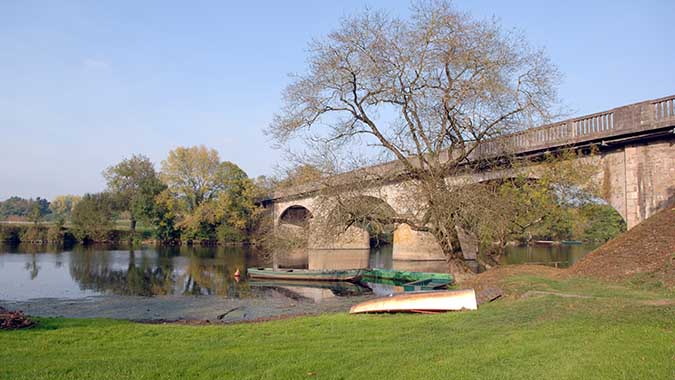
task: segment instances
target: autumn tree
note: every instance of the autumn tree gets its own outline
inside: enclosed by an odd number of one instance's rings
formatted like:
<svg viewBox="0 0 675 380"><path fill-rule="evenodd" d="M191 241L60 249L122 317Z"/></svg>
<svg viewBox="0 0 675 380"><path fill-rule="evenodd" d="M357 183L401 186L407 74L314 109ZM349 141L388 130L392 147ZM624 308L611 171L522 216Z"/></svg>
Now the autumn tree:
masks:
<svg viewBox="0 0 675 380"><path fill-rule="evenodd" d="M53 198L50 203L50 209L57 219L62 220L70 219L72 211L77 203L81 200L81 196L75 195L60 195Z"/></svg>
<svg viewBox="0 0 675 380"><path fill-rule="evenodd" d="M253 202L258 190L242 169L232 162L225 161L221 162L217 151L202 146L186 148L180 147L169 153L169 157L162 163L162 178L168 186L168 191L176 201L170 202L165 199L165 203L181 218L175 225L183 232L183 238L190 239L232 241L243 241L247 236L253 219L258 211L258 206Z"/></svg>
<svg viewBox="0 0 675 380"><path fill-rule="evenodd" d="M284 105L267 130L279 144L285 144L297 138L315 142L320 141L332 151L344 150L350 156L363 151L379 160L394 159L396 163L388 170L355 172L354 177L363 172L364 188L374 189L395 177L410 180L407 203L415 202L420 212L390 217L381 223L408 224L413 230L432 233L447 256L453 271L465 271L466 267L453 244L456 240L455 226L461 213L456 201L462 194L462 186L445 180L450 176L478 170L481 164L480 148L487 140L534 125L551 117L548 111L557 100L555 87L558 77L556 69L541 50L532 48L518 33L503 30L495 20L478 20L455 9L446 1L413 3L411 18L403 19L380 12L367 11L344 19L336 30L310 44L307 72L296 77L284 92Z"/></svg>
<svg viewBox="0 0 675 380"><path fill-rule="evenodd" d="M169 152L167 159L162 162L161 177L171 192L184 202L186 208L190 211L194 210L204 202L215 199L225 185L224 179L234 164L227 162L221 163L218 152L214 149L209 149L203 146L179 147Z"/></svg>
<svg viewBox="0 0 675 380"><path fill-rule="evenodd" d="M103 174L107 182L108 190L114 197L116 208L121 211L125 211L129 212L130 218L130 228L132 236L134 236L138 219L149 220L153 214L153 210L155 203L155 198L165 187L160 180L152 162L146 157L142 155L133 155L131 158L125 159L119 163L106 169Z"/></svg>

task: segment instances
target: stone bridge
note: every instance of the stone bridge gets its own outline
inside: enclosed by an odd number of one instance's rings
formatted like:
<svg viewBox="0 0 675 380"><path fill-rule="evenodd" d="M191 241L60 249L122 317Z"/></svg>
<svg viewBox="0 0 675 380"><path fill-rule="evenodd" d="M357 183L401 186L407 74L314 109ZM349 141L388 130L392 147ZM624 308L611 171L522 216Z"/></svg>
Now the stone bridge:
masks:
<svg viewBox="0 0 675 380"><path fill-rule="evenodd" d="M599 154L594 156L601 169L599 174L604 198L625 220L629 229L675 200L675 95L624 106L605 111L529 129L483 143L474 153L478 157L498 157L506 154L524 157L531 157L558 150L572 148L597 147ZM370 244L368 232L353 226L337 238L323 239L313 226L320 222L314 219L319 200L318 193L322 185L317 183L304 185L278 192L262 202L273 214L276 231L301 227L302 223L310 223L303 226L308 232L309 249L368 249ZM394 231L393 260L438 260L443 258L440 248L430 234L414 231L405 225L397 225ZM366 190L366 195L382 203L392 212L402 214L416 211L399 196L405 191L405 179L370 191ZM488 169L484 172L469 175L469 181L477 182L504 176L503 171ZM382 171L396 170L398 163L393 162L369 168ZM475 249L463 246L471 241L462 237L463 232L458 230L463 251L474 251ZM339 175L348 188L350 172ZM458 178L447 178L452 181Z"/></svg>

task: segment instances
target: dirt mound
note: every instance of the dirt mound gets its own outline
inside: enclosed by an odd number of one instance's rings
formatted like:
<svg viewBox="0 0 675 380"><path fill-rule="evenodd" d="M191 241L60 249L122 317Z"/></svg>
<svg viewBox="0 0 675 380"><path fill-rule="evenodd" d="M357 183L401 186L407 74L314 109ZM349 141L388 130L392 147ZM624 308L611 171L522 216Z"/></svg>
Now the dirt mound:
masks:
<svg viewBox="0 0 675 380"><path fill-rule="evenodd" d="M469 287L474 288L477 293L492 287L497 287L504 290L504 296L509 296L513 295L510 287L505 286L504 280L511 277L521 275L526 275L541 276L549 278L559 278L565 274L564 270L541 265L531 265L512 265L496 267L472 277L468 278L463 281L459 281L460 287Z"/></svg>
<svg viewBox="0 0 675 380"><path fill-rule="evenodd" d="M9 311L1 307L0 308L0 330L10 330L30 327L36 324L28 316L24 315L22 311Z"/></svg>
<svg viewBox="0 0 675 380"><path fill-rule="evenodd" d="M625 233L608 242L587 255L568 270L571 275L579 275L614 281L632 280L645 281L660 281L667 286L675 286L675 207L671 206L652 216Z"/></svg>

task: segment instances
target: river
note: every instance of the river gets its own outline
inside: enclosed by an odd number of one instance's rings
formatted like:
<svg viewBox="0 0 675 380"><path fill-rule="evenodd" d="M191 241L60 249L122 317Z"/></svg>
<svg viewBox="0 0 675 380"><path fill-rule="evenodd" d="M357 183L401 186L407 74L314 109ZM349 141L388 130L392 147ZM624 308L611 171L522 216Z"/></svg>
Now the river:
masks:
<svg viewBox="0 0 675 380"><path fill-rule="evenodd" d="M278 255L273 259L251 247L147 247L136 249L125 247L76 245L67 249L39 245L21 244L16 246L0 245L0 307L22 309L35 315L77 317L103 317L133 319L213 319L225 312L230 311L222 320L244 320L284 315L346 310L350 305L362 298L372 296L372 287L347 284L318 284L292 285L248 280L245 275L246 268L276 265L283 267L295 267L317 269L359 268L363 267L442 272L446 270L445 262L414 262L393 260L391 245L369 250L301 251ZM557 266L567 266L590 250L589 246L556 246L552 247L510 247L504 260L506 264L531 262L546 263ZM234 274L238 268L243 275L236 279Z"/></svg>

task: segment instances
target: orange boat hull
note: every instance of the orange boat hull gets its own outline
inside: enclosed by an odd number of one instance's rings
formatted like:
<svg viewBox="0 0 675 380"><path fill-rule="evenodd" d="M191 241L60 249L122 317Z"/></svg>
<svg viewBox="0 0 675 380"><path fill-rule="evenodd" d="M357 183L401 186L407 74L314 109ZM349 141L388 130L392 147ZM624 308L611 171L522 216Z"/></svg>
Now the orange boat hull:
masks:
<svg viewBox="0 0 675 380"><path fill-rule="evenodd" d="M376 312L434 312L468 310L477 310L477 305L475 293L473 289L465 289L463 290L444 291L409 293L399 294L367 301L354 305L350 310L350 314Z"/></svg>

